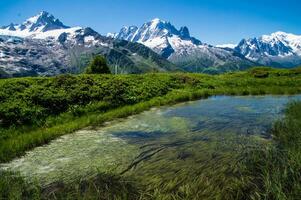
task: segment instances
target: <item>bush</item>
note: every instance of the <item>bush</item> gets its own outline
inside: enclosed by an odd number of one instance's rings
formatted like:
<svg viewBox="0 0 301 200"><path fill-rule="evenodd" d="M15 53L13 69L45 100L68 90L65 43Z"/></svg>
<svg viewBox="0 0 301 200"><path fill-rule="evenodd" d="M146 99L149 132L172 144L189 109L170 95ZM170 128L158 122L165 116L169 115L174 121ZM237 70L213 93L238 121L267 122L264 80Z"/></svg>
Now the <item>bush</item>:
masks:
<svg viewBox="0 0 301 200"><path fill-rule="evenodd" d="M2 122L3 126L9 126L14 124L18 125L23 124L28 124L33 122L34 121L41 121L39 120L45 118L46 112L45 114L45 109L39 106L29 105L24 102L24 101L19 100L15 100L11 102L6 102L2 104L0 104L0 119Z"/></svg>
<svg viewBox="0 0 301 200"><path fill-rule="evenodd" d="M271 69L269 68L254 68L252 69L251 70L251 74L256 78L265 78L269 77L269 76Z"/></svg>

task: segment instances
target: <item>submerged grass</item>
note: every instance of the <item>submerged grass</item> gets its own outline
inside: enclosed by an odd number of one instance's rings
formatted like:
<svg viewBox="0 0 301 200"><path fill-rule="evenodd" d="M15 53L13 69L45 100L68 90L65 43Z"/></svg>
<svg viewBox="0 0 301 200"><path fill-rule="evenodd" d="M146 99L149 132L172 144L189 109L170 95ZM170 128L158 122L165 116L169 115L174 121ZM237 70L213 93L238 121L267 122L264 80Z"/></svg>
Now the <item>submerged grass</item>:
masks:
<svg viewBox="0 0 301 200"><path fill-rule="evenodd" d="M7 200L24 200L22 199L35 200L45 199L54 200L75 200L73 199L82 200L92 199L107 200L111 199L114 200L136 200L140 199L141 195L141 190L138 185L134 182L124 178L118 175L111 174L107 174L103 173L93 177L80 180L80 179L75 182L69 183L60 182L56 182L46 186L42 187L37 184L29 183L25 182L23 178L19 176L14 173L6 172L0 172L0 199Z"/></svg>
<svg viewBox="0 0 301 200"><path fill-rule="evenodd" d="M131 176L138 178L138 182L143 184L150 195L151 199L198 199L243 199L244 192L242 188L246 187L250 182L250 178L239 175L243 169L243 165L237 161L239 155L237 152L241 151L243 147L238 148L235 136L227 135L227 140L234 140L230 147L217 137L210 139L214 141L200 141L196 142L192 141L176 149L171 148L166 150L152 159L144 163L140 164L139 168L131 172ZM245 138L246 148L251 138Z"/></svg>
<svg viewBox="0 0 301 200"><path fill-rule="evenodd" d="M121 175L100 173L96 176L83 178L71 183L58 182L42 187L24 182L21 177L5 172L0 175L0 197L7 199L145 199L172 200L177 199L190 200L196 199L241 200L267 199L284 200L290 200L301 199L301 158L300 154L301 130L301 102L295 102L288 105L285 118L275 123L270 133L274 138L270 140L259 140L255 137L230 135L221 137L217 135L211 138L211 142L201 140L195 141L191 136L191 142L181 143L170 146L146 161L142 161L137 168ZM169 144L176 142L177 138L167 140Z"/></svg>

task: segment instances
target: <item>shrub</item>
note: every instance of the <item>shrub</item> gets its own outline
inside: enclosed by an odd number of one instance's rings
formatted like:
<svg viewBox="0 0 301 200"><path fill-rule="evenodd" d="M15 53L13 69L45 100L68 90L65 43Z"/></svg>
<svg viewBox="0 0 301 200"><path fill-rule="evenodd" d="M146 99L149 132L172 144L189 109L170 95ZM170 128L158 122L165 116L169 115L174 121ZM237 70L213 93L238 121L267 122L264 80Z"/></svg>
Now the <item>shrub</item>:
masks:
<svg viewBox="0 0 301 200"><path fill-rule="evenodd" d="M23 101L17 99L11 102L6 102L0 105L0 119L2 122L3 126L9 126L15 124L28 124L33 122L34 121L41 121L39 120L45 118L46 114L44 109L42 107L38 106L29 105Z"/></svg>
<svg viewBox="0 0 301 200"><path fill-rule="evenodd" d="M268 68L255 68L251 70L251 74L256 78L265 78L269 77L270 71L272 69Z"/></svg>

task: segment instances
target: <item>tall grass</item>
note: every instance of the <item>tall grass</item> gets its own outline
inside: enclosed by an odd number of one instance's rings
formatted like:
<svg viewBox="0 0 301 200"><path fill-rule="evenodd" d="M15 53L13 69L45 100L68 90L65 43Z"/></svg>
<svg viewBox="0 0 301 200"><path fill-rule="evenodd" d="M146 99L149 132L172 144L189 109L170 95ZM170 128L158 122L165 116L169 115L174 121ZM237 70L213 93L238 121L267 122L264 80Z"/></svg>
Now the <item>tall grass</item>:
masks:
<svg viewBox="0 0 301 200"><path fill-rule="evenodd" d="M245 194L246 199L250 199L251 194L256 194L258 199L270 199L293 200L301 198L301 102L294 102L289 104L286 110L286 117L282 120L275 123L271 133L273 136L273 143L261 149L254 150L249 152L246 157L245 164L248 174L253 177L251 182L254 186L252 190Z"/></svg>
<svg viewBox="0 0 301 200"><path fill-rule="evenodd" d="M136 183L128 179L125 179L117 175L111 174L107 174L103 173L96 176L80 180L80 179L72 183L56 182L46 186L42 187L37 184L29 183L25 182L21 177L15 174L8 172L0 172L0 199L7 200L38 200L42 199L57 200L57 199L62 200L85 200L89 199L110 200L108 199L117 200L136 200L140 199L142 193L140 188Z"/></svg>

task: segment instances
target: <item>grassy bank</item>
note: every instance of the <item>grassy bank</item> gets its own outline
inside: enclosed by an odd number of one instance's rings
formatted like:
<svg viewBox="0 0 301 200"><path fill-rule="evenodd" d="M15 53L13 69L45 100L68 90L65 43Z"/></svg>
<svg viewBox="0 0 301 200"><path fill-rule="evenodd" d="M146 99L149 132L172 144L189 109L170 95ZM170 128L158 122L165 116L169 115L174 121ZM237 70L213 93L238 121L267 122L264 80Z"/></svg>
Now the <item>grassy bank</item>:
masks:
<svg viewBox="0 0 301 200"><path fill-rule="evenodd" d="M115 76L111 75L89 75L71 76L67 75L51 78L32 78L10 79L0 81L0 117L1 121L0 136L0 162L5 162L22 155L26 151L38 146L45 144L59 136L70 133L88 126L100 125L104 122L138 113L156 106L166 105L184 101L205 98L212 95L252 95L275 94L295 94L301 92L301 69L285 70L278 70L267 68L256 68L245 72L240 72L214 76L198 74L156 74Z"/></svg>

